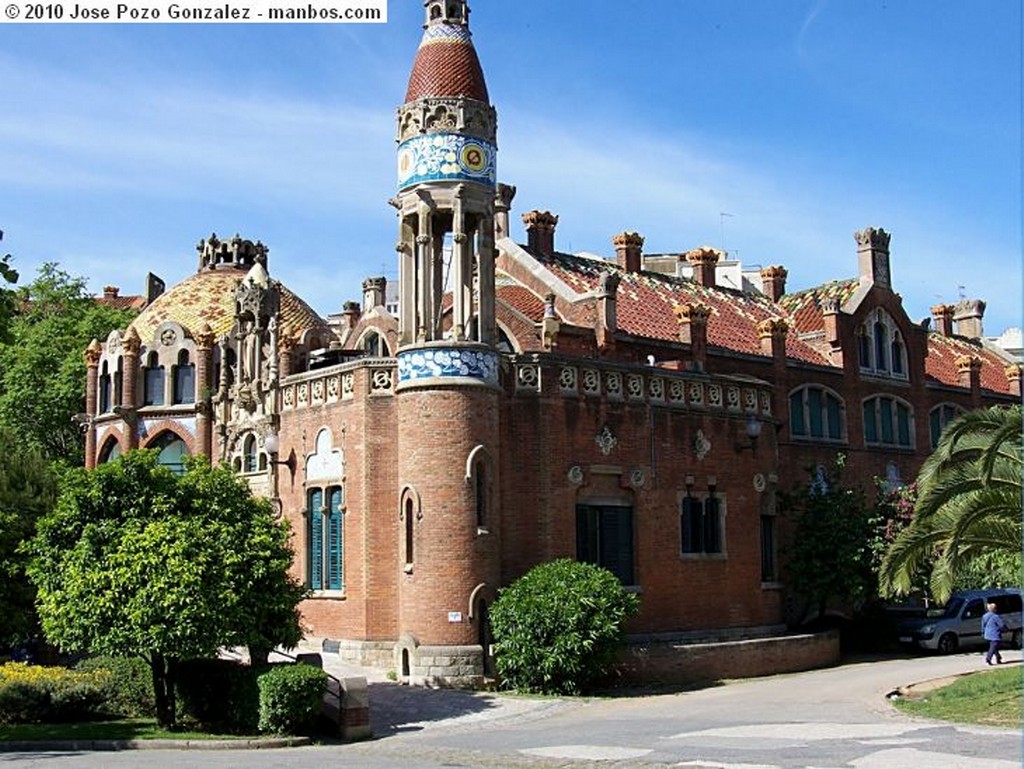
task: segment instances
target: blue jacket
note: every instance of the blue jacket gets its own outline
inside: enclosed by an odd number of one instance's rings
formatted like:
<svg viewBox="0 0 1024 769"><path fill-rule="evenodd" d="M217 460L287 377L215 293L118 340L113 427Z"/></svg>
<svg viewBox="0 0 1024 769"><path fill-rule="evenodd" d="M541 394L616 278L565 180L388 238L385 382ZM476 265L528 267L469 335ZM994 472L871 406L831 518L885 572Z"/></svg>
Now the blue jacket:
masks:
<svg viewBox="0 0 1024 769"><path fill-rule="evenodd" d="M984 640L995 641L1000 640L1002 631L1006 627L1006 623L999 614L992 612L987 612L982 618L981 623Z"/></svg>

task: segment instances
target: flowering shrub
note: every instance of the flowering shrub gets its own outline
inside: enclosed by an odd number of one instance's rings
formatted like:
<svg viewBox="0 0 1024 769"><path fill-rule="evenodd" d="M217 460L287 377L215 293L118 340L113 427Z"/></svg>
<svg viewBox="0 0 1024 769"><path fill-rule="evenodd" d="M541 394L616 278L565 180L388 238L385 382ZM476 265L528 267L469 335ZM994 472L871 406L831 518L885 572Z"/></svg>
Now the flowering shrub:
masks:
<svg viewBox="0 0 1024 769"><path fill-rule="evenodd" d="M110 681L110 672L102 670L84 672L58 667L37 666L19 662L11 662L0 666L0 724L27 723L50 723L83 720L95 717L102 711Z"/></svg>

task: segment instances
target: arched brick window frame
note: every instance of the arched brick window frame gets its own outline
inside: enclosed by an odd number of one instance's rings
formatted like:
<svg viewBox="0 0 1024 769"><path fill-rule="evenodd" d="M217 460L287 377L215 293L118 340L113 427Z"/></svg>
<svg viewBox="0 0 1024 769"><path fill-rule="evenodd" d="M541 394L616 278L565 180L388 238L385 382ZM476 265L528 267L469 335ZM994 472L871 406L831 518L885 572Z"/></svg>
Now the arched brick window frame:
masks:
<svg viewBox="0 0 1024 769"><path fill-rule="evenodd" d="M183 474L185 470L184 458L190 455L191 451L187 440L174 430L170 429L159 430L146 444L144 448L155 449L159 451L158 462L176 474Z"/></svg>
<svg viewBox="0 0 1024 769"><path fill-rule="evenodd" d="M100 450L97 455L97 464L104 464L112 461L116 459L121 455L122 451L120 442L116 436L108 435L104 441Z"/></svg>
<svg viewBox="0 0 1024 769"><path fill-rule="evenodd" d="M423 519L421 500L419 493L412 486L406 486L401 492L399 502L399 518L402 525L402 532L401 553L404 570L408 573L412 572L415 561L416 524Z"/></svg>
<svg viewBox="0 0 1024 769"><path fill-rule="evenodd" d="M474 503L475 519L478 534L486 534L493 518L493 508L494 464L491 455L483 445L478 445L471 450L467 458L465 478L470 487Z"/></svg>
<svg viewBox="0 0 1024 769"><path fill-rule="evenodd" d="M835 391L823 385L805 384L792 390L789 395L789 420L791 437L796 440L836 442L842 442L847 439L846 410L844 399Z"/></svg>
<svg viewBox="0 0 1024 769"><path fill-rule="evenodd" d="M935 405L929 412L929 420L930 448L934 450L947 424L965 411L960 405L950 402L946 402Z"/></svg>

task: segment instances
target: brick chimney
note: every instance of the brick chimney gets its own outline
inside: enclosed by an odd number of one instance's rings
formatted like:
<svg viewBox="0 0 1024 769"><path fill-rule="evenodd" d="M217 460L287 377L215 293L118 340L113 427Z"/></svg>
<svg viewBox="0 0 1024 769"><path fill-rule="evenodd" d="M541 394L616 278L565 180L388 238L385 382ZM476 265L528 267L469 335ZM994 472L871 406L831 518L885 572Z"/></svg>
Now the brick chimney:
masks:
<svg viewBox="0 0 1024 769"><path fill-rule="evenodd" d="M943 304L932 306L930 310L934 323L935 331L945 337L951 337L953 334L953 319L954 307Z"/></svg>
<svg viewBox="0 0 1024 769"><path fill-rule="evenodd" d="M973 396L980 396L980 377L982 362L978 356L972 355L964 355L956 358L956 363L959 379L960 386L971 390Z"/></svg>
<svg viewBox="0 0 1024 769"><path fill-rule="evenodd" d="M789 329L787 321L778 317L772 317L759 322L757 328L762 350L765 354L773 358L774 364L784 366L786 358L785 345Z"/></svg>
<svg viewBox="0 0 1024 769"><path fill-rule="evenodd" d="M614 236L612 240L616 253L616 261L619 267L627 272L634 273L640 272L642 268L642 249L644 242L644 238L636 232L623 232Z"/></svg>
<svg viewBox="0 0 1024 769"><path fill-rule="evenodd" d="M716 286L716 266L720 258L720 251L707 247L700 247L689 251L686 255L687 260L693 268L693 281L706 288L710 288Z"/></svg>
<svg viewBox="0 0 1024 769"><path fill-rule="evenodd" d="M543 254L550 255L554 253L554 240L555 230L559 219L557 215L552 214L548 211L532 210L523 214L522 219L527 229L527 243L528 247Z"/></svg>
<svg viewBox="0 0 1024 769"><path fill-rule="evenodd" d="M781 265L772 265L761 270L760 274L762 281L762 292L774 302L778 302L786 291L786 280L789 272Z"/></svg>
<svg viewBox="0 0 1024 769"><path fill-rule="evenodd" d="M861 280L865 280L880 288L891 289L890 256L889 248L891 235L883 229L870 227L854 233L857 244L859 275Z"/></svg>
<svg viewBox="0 0 1024 769"><path fill-rule="evenodd" d="M383 307L385 303L387 281L385 276L367 278L362 284L363 294L363 311L365 312L377 307Z"/></svg>
<svg viewBox="0 0 1024 769"><path fill-rule="evenodd" d="M347 301L343 303L342 316L342 327L345 331L352 330L360 320L362 312L360 304L354 301Z"/></svg>
<svg viewBox="0 0 1024 769"><path fill-rule="evenodd" d="M105 286L103 290L103 298L106 300L110 300L118 298L119 294L119 287L115 286Z"/></svg>
<svg viewBox="0 0 1024 769"><path fill-rule="evenodd" d="M680 326L680 341L691 346L691 354L694 371L705 371L707 352L707 327L710 314L710 308L702 304L688 304L675 307L675 313Z"/></svg>
<svg viewBox="0 0 1024 769"><path fill-rule="evenodd" d="M983 326L982 322L987 303L979 299L960 300L953 310L953 319L956 324L956 330L958 335L972 339L979 340L983 335Z"/></svg>
<svg viewBox="0 0 1024 769"><path fill-rule="evenodd" d="M840 320L840 303L837 297L826 297L821 300L821 308L823 320L824 340L829 346L829 353L832 363L837 366L842 367L843 363L843 351Z"/></svg>
<svg viewBox="0 0 1024 769"><path fill-rule="evenodd" d="M1008 381L1009 389L1010 394L1019 397L1023 394L1021 385L1022 377L1022 366L1016 362L1005 367L1004 371Z"/></svg>

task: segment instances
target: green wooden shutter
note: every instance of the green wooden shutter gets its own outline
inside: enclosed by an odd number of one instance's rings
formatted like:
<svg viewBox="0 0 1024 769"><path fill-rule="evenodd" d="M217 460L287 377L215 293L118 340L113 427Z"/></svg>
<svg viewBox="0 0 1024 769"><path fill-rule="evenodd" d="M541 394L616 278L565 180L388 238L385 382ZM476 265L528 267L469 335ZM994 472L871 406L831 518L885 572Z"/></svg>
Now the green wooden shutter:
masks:
<svg viewBox="0 0 1024 769"><path fill-rule="evenodd" d="M343 586L343 530L342 519L343 493L341 487L334 487L330 492L328 527L328 539L327 550L328 564L327 568L328 588L332 590L341 590Z"/></svg>
<svg viewBox="0 0 1024 769"><path fill-rule="evenodd" d="M312 590L323 590L323 495L322 490L318 489L309 492L308 517L309 534L308 539L309 585Z"/></svg>

